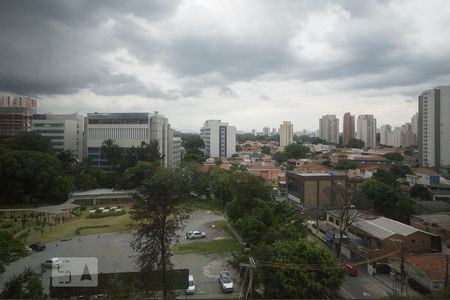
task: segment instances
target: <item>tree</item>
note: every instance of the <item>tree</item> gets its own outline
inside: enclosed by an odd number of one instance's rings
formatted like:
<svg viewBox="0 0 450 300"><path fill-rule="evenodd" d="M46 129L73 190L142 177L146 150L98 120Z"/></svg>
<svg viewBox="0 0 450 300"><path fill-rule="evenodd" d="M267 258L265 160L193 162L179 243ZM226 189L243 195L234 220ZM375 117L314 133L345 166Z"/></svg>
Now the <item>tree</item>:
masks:
<svg viewBox="0 0 450 300"><path fill-rule="evenodd" d="M53 149L51 143L50 138L46 137L34 132L23 132L15 137L12 144L12 149L19 150L36 151L46 153L53 153Z"/></svg>
<svg viewBox="0 0 450 300"><path fill-rule="evenodd" d="M287 159L292 158L298 159L303 158L305 158L307 153L309 153L309 148L300 144L289 144L284 148L284 152L287 158Z"/></svg>
<svg viewBox="0 0 450 300"><path fill-rule="evenodd" d="M361 189L365 195L373 204L374 209L379 213L385 216L405 223L409 223L410 217L415 211L414 203L408 196L408 195L401 191L398 186L394 186L375 179L370 179L365 181L361 185Z"/></svg>
<svg viewBox="0 0 450 300"><path fill-rule="evenodd" d="M46 203L51 202L57 202L65 199L67 193L71 191L70 185L66 184L68 181L63 174L60 162L55 155L33 151L13 150L0 153L0 202L6 204L29 204L33 202L42 202Z"/></svg>
<svg viewBox="0 0 450 300"><path fill-rule="evenodd" d="M10 232L0 231L0 274L2 274L5 270L5 266L9 264L13 257L18 257L25 256L26 253L23 242L13 236Z"/></svg>
<svg viewBox="0 0 450 300"><path fill-rule="evenodd" d="M271 151L270 147L266 146L262 146L261 149L261 153L268 155L272 154L271 153Z"/></svg>
<svg viewBox="0 0 450 300"><path fill-rule="evenodd" d="M364 141L357 139L353 138L351 139L350 139L348 144L346 146L350 148L360 148L358 149L364 148L365 144Z"/></svg>
<svg viewBox="0 0 450 300"><path fill-rule="evenodd" d="M395 176L398 180L398 178L405 178L407 174L412 174L412 172L411 168L407 165L393 165L390 170L390 171L394 177Z"/></svg>
<svg viewBox="0 0 450 300"><path fill-rule="evenodd" d="M185 161L195 161L199 163L203 163L206 159L207 158L203 153L201 150L204 146L204 144L202 140L201 139L199 134L181 134L182 144L186 151L186 154L183 159Z"/></svg>
<svg viewBox="0 0 450 300"><path fill-rule="evenodd" d="M376 172L374 173L373 178L388 185L396 187L400 185L399 184L397 180L397 177L392 173L388 171L382 169L380 169Z"/></svg>
<svg viewBox="0 0 450 300"><path fill-rule="evenodd" d="M432 200L432 195L428 188L423 185L417 184L413 186L412 186L410 190L410 196L414 198L418 198L422 201L428 201Z"/></svg>
<svg viewBox="0 0 450 300"><path fill-rule="evenodd" d="M343 170L356 169L357 167L357 163L353 161L346 159L340 159L336 165L335 168L339 170Z"/></svg>
<svg viewBox="0 0 450 300"><path fill-rule="evenodd" d="M336 255L339 259L341 253L343 236L347 232L348 228L360 218L361 214L356 207L358 200L356 197L357 194L351 194L347 191L345 186L334 185L328 189L329 198L334 211L336 216L339 221L339 238L336 245Z"/></svg>
<svg viewBox="0 0 450 300"><path fill-rule="evenodd" d="M138 161L136 165L126 170L123 175L124 182L122 188L127 189L135 189L143 185L143 183L146 179L151 178L157 169L159 164L156 162L152 162Z"/></svg>
<svg viewBox="0 0 450 300"><path fill-rule="evenodd" d="M77 161L74 154L72 150L64 150L62 151L57 153L57 156L62 166L66 173L70 173L72 168Z"/></svg>
<svg viewBox="0 0 450 300"><path fill-rule="evenodd" d="M110 139L106 140L102 143L101 150L102 156L104 156L107 160L110 166L112 171L116 170L117 167L121 158L121 153L120 148L113 140Z"/></svg>
<svg viewBox="0 0 450 300"><path fill-rule="evenodd" d="M26 268L24 272L17 276L12 277L11 279L4 284L3 290L0 295L0 298L13 299L30 299L28 298L37 299L45 297L41 279L39 274L35 272L30 268Z"/></svg>
<svg viewBox="0 0 450 300"><path fill-rule="evenodd" d="M262 284L264 287L264 298L336 298L340 286L344 279L344 272L342 268L337 265L336 261L328 249L324 249L306 239L300 239L288 241L278 241L271 245L264 245L256 249L253 256L262 267L257 269L256 284Z"/></svg>
<svg viewBox="0 0 450 300"><path fill-rule="evenodd" d="M168 298L166 271L172 269L173 265L170 259L173 254L172 249L173 243L178 241L179 237L178 232L184 227L183 224L188 217L186 209L178 205L188 198L190 189L186 178L172 169L159 168L152 177L145 180L142 187L138 189L140 196L131 214L131 218L134 223L135 232L131 246L138 253L137 263L142 271L160 271L162 275L163 291L164 298Z"/></svg>
<svg viewBox="0 0 450 300"><path fill-rule="evenodd" d="M390 152L392 153L388 153L384 155L386 158L392 161L397 162L403 161L403 155L399 152Z"/></svg>

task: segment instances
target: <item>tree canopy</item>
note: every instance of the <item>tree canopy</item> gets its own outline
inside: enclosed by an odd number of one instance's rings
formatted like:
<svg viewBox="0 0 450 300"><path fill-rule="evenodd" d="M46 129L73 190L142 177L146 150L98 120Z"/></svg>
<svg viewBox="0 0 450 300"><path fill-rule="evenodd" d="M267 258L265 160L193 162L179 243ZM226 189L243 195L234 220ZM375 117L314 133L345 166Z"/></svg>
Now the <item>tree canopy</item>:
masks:
<svg viewBox="0 0 450 300"><path fill-rule="evenodd" d="M350 148L360 148L358 149L364 148L365 144L364 141L357 139L353 138L351 139L350 139L348 144L346 146Z"/></svg>
<svg viewBox="0 0 450 300"><path fill-rule="evenodd" d="M309 148L300 144L293 143L288 145L284 148L284 152L286 156L287 159L292 158L298 159L303 158L305 158L307 153L309 153Z"/></svg>

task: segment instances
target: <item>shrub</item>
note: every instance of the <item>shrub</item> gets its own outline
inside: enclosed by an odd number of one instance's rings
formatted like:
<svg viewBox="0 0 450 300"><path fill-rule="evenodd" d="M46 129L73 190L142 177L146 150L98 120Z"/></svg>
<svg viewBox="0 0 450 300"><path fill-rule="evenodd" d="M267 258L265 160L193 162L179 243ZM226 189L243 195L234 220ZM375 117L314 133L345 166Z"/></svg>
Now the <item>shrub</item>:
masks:
<svg viewBox="0 0 450 300"><path fill-rule="evenodd" d="M97 226L89 226L79 227L75 230L75 234L80 234L82 230L88 229L103 228L110 227L110 225L99 225Z"/></svg>
<svg viewBox="0 0 450 300"><path fill-rule="evenodd" d="M90 213L88 216L88 218L101 218L114 216L118 216L126 214L126 211L122 210L123 211L113 211L102 213Z"/></svg>
<svg viewBox="0 0 450 300"><path fill-rule="evenodd" d="M13 224L12 222L5 222L7 223L2 223L0 226L0 228L5 229L10 228L14 225Z"/></svg>

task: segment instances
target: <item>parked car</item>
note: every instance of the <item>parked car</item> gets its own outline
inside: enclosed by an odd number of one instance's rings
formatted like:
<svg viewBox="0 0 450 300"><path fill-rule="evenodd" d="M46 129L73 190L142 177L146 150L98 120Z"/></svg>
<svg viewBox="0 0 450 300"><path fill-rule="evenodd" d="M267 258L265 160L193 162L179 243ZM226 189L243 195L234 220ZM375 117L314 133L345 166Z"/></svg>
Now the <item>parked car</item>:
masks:
<svg viewBox="0 0 450 300"><path fill-rule="evenodd" d="M52 268L56 268L62 265L63 261L62 259L55 257L50 259L49 259L43 262L42 265L43 267Z"/></svg>
<svg viewBox="0 0 450 300"><path fill-rule="evenodd" d="M186 234L186 238L189 239L195 239L206 238L206 234L205 232L195 231L188 231Z"/></svg>
<svg viewBox="0 0 450 300"><path fill-rule="evenodd" d="M347 271L349 276L356 276L358 275L358 271L357 270L352 264L348 263L349 264L345 264L345 268Z"/></svg>
<svg viewBox="0 0 450 300"><path fill-rule="evenodd" d="M30 254L34 251L33 250L31 247L25 246L25 252L26 250L27 254Z"/></svg>
<svg viewBox="0 0 450 300"><path fill-rule="evenodd" d="M38 242L34 243L29 246L32 250L37 251L42 251L46 248L45 244L39 243L41 242Z"/></svg>
<svg viewBox="0 0 450 300"><path fill-rule="evenodd" d="M219 282L221 285L222 291L225 293L234 291L234 283L228 271L223 271L219 273Z"/></svg>
<svg viewBox="0 0 450 300"><path fill-rule="evenodd" d="M190 295L194 294L196 292L196 288L194 280L193 275L189 275L188 280L188 287L185 291L185 294Z"/></svg>

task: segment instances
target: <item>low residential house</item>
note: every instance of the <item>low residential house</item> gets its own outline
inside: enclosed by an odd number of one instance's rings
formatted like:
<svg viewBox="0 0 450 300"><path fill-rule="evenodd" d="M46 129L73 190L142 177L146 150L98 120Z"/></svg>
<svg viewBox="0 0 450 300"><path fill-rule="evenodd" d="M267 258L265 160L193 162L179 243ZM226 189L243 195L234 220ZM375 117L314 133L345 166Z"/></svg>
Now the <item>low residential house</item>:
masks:
<svg viewBox="0 0 450 300"><path fill-rule="evenodd" d="M343 243L342 254L349 259L357 261L365 260L378 261L387 260L387 257L395 255L400 252L402 245L404 246L407 253L420 253L441 252L441 240L439 236L382 216L371 219L371 217L362 217L352 224L348 229L346 233L348 237ZM339 230L339 224L340 220L334 211L327 211L327 222L337 230Z"/></svg>
<svg viewBox="0 0 450 300"><path fill-rule="evenodd" d="M375 163L380 164L391 164L391 163L386 157L378 155L350 155L347 157L349 161L350 160L355 162L361 165L362 164L371 164Z"/></svg>
<svg viewBox="0 0 450 300"><path fill-rule="evenodd" d="M435 253L429 254L411 255L407 255L405 258L405 272L410 283L412 280L419 284L427 290L432 291L440 289L445 286L446 273L446 269L450 270L450 265L444 254L440 253ZM401 259L398 255L394 257L389 257L389 263L397 272L401 272Z"/></svg>
<svg viewBox="0 0 450 300"><path fill-rule="evenodd" d="M327 172L332 170L330 168L318 163L314 162L309 162L311 163L306 163L299 165L294 168L295 171L306 172Z"/></svg>
<svg viewBox="0 0 450 300"><path fill-rule="evenodd" d="M439 213L437 214L425 214L412 216L410 222L413 227L441 236L442 246L442 252L450 255L450 213Z"/></svg>
<svg viewBox="0 0 450 300"><path fill-rule="evenodd" d="M277 186L278 184L278 180L280 176L280 173L285 173L279 169L281 168L270 165L267 166L263 165L249 165L247 168L248 172L255 176L258 176L271 183L272 186Z"/></svg>
<svg viewBox="0 0 450 300"><path fill-rule="evenodd" d="M450 201L450 181L441 176L427 173L417 173L413 174L406 174L406 181L410 187L417 185L422 185L426 187L430 192L432 196L432 201Z"/></svg>

